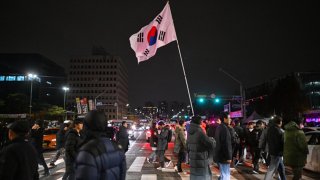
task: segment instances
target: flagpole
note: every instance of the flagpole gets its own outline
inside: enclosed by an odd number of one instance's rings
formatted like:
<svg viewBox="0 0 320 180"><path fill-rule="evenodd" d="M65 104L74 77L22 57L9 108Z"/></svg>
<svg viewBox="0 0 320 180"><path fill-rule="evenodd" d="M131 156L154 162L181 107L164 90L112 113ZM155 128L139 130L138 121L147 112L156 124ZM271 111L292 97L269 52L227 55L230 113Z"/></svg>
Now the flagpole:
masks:
<svg viewBox="0 0 320 180"><path fill-rule="evenodd" d="M187 89L188 93L189 101L190 101L190 105L192 112L192 116L194 116L194 111L191 98L189 88L187 79L186 75L183 61L181 53L179 44L178 39L177 37L177 40L176 40L179 53L182 67L184 76Z"/></svg>

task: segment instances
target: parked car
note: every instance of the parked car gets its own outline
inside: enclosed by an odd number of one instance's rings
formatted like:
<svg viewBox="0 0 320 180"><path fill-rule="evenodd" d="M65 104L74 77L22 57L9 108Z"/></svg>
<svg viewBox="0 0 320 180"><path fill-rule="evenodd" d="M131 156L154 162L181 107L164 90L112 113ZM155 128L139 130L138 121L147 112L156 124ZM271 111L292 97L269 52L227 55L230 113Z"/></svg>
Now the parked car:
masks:
<svg viewBox="0 0 320 180"><path fill-rule="evenodd" d="M43 141L43 148L46 149L55 149L56 147L56 135L59 130L59 128L55 128L57 127L53 128L49 128L44 130Z"/></svg>
<svg viewBox="0 0 320 180"><path fill-rule="evenodd" d="M315 131L320 131L320 127L303 127L302 129L306 134L306 132Z"/></svg>
<svg viewBox="0 0 320 180"><path fill-rule="evenodd" d="M311 171L318 172L320 173L320 135L320 131L311 131L305 133L308 145L309 154L307 156L307 162L304 168Z"/></svg>

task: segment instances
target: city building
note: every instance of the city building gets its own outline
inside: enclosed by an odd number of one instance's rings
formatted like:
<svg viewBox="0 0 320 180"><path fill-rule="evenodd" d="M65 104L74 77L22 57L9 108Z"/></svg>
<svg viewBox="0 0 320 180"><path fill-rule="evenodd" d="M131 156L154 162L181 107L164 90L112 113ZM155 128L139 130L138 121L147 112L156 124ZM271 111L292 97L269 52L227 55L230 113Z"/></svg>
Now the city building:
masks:
<svg viewBox="0 0 320 180"><path fill-rule="evenodd" d="M60 66L51 60L44 56L40 54L25 54L21 53L17 54L12 54L6 53L4 54L0 54L0 99L4 99L10 94L14 94L18 93L26 95L29 99L31 92L31 85L32 87L32 103L44 103L54 105L63 106L63 92L62 87L66 82L66 76L64 68ZM31 72L34 76L28 76Z"/></svg>
<svg viewBox="0 0 320 180"><path fill-rule="evenodd" d="M68 103L69 107L77 108L76 98L79 98L80 100L85 98L89 104L89 109L99 109L104 111L108 119L120 119L127 114L128 94L128 75L126 67L120 57L111 55L101 50L94 48L91 56L83 57L77 57L70 59L68 78L68 82L70 89L68 93Z"/></svg>
<svg viewBox="0 0 320 180"><path fill-rule="evenodd" d="M315 120L320 122L320 72L295 72L279 77L275 78L255 86L246 89L246 97L247 97L246 101L249 105L256 105L255 101L263 101L267 99L271 95L277 84L281 80L287 77L294 77L299 83L300 87L306 98L309 108L307 112L306 111L304 115L307 121L311 121Z"/></svg>

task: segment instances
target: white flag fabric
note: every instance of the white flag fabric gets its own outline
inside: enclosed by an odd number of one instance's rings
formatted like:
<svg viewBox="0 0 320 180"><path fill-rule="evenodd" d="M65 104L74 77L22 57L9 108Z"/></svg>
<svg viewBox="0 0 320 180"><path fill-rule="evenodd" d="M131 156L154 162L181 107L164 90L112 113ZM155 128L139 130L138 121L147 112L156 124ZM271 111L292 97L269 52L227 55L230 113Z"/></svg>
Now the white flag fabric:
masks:
<svg viewBox="0 0 320 180"><path fill-rule="evenodd" d="M151 22L146 26L142 27L140 31L133 35L129 38L131 47L134 50L139 63L143 61L147 60L156 54L157 49L177 39L173 21L169 3L168 1L166 5L160 14Z"/></svg>

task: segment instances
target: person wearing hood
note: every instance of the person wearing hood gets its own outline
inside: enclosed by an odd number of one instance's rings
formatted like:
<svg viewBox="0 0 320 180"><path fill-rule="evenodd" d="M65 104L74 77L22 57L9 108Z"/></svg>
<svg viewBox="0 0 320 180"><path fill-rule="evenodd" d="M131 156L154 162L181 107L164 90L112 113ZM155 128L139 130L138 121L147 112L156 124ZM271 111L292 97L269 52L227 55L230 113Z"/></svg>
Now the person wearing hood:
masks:
<svg viewBox="0 0 320 180"><path fill-rule="evenodd" d="M205 134L200 126L201 121L201 117L199 116L194 116L192 119L188 132L187 141L187 151L189 152L190 164L190 180L211 180L212 178L212 173L210 167L210 163L209 156L210 158L210 153L213 153L214 146L213 144L213 140L211 139L207 136Z"/></svg>
<svg viewBox="0 0 320 180"><path fill-rule="evenodd" d="M232 161L232 150L231 135L228 126L229 125L231 121L230 117L231 116L226 113L222 113L219 118L224 122L220 124L217 129L215 134L216 146L216 161L219 165L220 175L219 179L222 180L230 180L230 165Z"/></svg>
<svg viewBox="0 0 320 180"><path fill-rule="evenodd" d="M18 120L8 125L7 128L9 129L8 133L9 141L4 148L0 151L0 180L38 180L39 178L38 169L37 154L36 150L30 143L26 137L28 133L29 129L29 122L25 120Z"/></svg>
<svg viewBox="0 0 320 180"><path fill-rule="evenodd" d="M106 124L106 118L104 112L100 112L95 110L89 112L86 116L84 122L84 128L86 135L85 141L84 142L78 153L75 164L75 180L105 180L109 179L114 180L125 180L126 176L126 158L123 150L121 149L122 147L108 137L107 136L105 122Z"/></svg>
<svg viewBox="0 0 320 180"><path fill-rule="evenodd" d="M123 121L120 127L118 133L117 131L117 136L116 138L117 142L121 145L123 150L126 152L128 151L129 143L129 137L127 129L128 125L127 125L126 121Z"/></svg>
<svg viewBox="0 0 320 180"><path fill-rule="evenodd" d="M284 164L291 167L293 172L293 180L297 180L301 179L302 174L302 170L306 163L308 151L308 146L306 140L305 134L304 133L299 127L297 123L293 121L291 121L285 125L284 142Z"/></svg>
<svg viewBox="0 0 320 180"><path fill-rule="evenodd" d="M79 148L83 141L83 136L82 131L81 133L83 127L83 123L82 119L76 118L78 119L75 119L71 126L70 130L66 133L65 150L65 160L66 170L64 175L62 179L64 180L68 179L70 180L74 180L75 176L74 175L74 164L77 154L77 152Z"/></svg>

